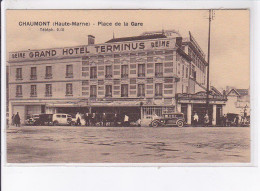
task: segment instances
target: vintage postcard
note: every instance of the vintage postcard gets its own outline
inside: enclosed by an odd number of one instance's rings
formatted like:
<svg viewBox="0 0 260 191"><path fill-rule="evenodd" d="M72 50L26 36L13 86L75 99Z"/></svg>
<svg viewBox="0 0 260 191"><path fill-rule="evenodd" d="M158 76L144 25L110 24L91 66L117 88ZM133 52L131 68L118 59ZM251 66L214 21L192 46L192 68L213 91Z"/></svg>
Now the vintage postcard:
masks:
<svg viewBox="0 0 260 191"><path fill-rule="evenodd" d="M251 163L250 110L250 44L249 9L221 10L201 10L6 10L6 129L7 163L107 163L163 163L167 164L182 163Z"/></svg>

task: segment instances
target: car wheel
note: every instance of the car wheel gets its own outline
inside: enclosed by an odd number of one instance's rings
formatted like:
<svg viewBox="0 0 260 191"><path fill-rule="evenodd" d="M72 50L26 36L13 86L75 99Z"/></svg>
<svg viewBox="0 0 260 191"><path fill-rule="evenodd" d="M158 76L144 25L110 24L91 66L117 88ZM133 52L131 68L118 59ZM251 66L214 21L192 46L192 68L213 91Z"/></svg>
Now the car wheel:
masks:
<svg viewBox="0 0 260 191"><path fill-rule="evenodd" d="M158 127L159 126L159 122L158 121L154 121L153 123L152 121L152 127Z"/></svg>
<svg viewBox="0 0 260 191"><path fill-rule="evenodd" d="M53 124L53 126L57 126L58 125L58 121L54 121Z"/></svg>
<svg viewBox="0 0 260 191"><path fill-rule="evenodd" d="M178 121L177 124L178 127L183 127L184 125L183 121Z"/></svg>

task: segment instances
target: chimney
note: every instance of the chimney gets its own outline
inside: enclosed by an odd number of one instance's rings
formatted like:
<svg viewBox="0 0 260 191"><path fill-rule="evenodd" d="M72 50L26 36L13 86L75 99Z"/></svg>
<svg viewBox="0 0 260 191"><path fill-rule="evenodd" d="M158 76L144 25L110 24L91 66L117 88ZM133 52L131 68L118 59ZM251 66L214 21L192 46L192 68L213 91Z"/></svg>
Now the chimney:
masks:
<svg viewBox="0 0 260 191"><path fill-rule="evenodd" d="M95 37L92 35L88 35L88 45L96 44L95 43Z"/></svg>

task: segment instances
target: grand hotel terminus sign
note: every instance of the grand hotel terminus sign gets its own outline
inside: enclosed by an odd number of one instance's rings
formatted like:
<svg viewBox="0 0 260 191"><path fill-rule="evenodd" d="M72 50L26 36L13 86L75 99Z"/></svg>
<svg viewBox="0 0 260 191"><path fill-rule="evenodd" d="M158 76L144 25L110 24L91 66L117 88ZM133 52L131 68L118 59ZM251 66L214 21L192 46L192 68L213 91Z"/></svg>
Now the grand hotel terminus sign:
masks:
<svg viewBox="0 0 260 191"><path fill-rule="evenodd" d="M9 55L9 60L10 62L30 60L39 59L49 59L58 58L71 57L82 56L88 54L106 53L110 53L128 51L149 50L153 49L174 48L175 44L174 40L172 39L168 39L167 40L163 40L141 41L133 42L115 43L101 44L84 46L80 46L63 48L59 48L39 50L34 50L15 52L11 52Z"/></svg>

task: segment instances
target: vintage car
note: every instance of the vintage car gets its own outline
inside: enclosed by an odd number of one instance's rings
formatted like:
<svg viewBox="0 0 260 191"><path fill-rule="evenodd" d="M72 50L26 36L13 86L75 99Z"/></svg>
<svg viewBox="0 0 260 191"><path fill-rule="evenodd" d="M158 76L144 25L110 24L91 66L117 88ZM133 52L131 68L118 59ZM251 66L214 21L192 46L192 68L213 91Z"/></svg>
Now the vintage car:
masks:
<svg viewBox="0 0 260 191"><path fill-rule="evenodd" d="M182 113L164 113L162 117L160 117L157 119L152 120L151 124L150 125L150 126L155 127L172 126L174 126L183 127L185 124L184 114Z"/></svg>
<svg viewBox="0 0 260 191"><path fill-rule="evenodd" d="M239 114L231 113L227 113L226 125L229 126L238 126L239 124Z"/></svg>
<svg viewBox="0 0 260 191"><path fill-rule="evenodd" d="M55 113L57 114L53 114L52 121L53 119L53 124L54 126L59 125L71 125L72 121L72 116L68 114L62 113Z"/></svg>
<svg viewBox="0 0 260 191"><path fill-rule="evenodd" d="M53 114L40 114L39 117L39 125L53 125Z"/></svg>
<svg viewBox="0 0 260 191"><path fill-rule="evenodd" d="M28 116L28 117L26 121L26 125L36 125L34 126L43 125L51 125L53 124L52 117L53 114L35 114Z"/></svg>
<svg viewBox="0 0 260 191"><path fill-rule="evenodd" d="M29 115L26 120L25 123L27 125L39 125L39 114L31 114L33 115Z"/></svg>

